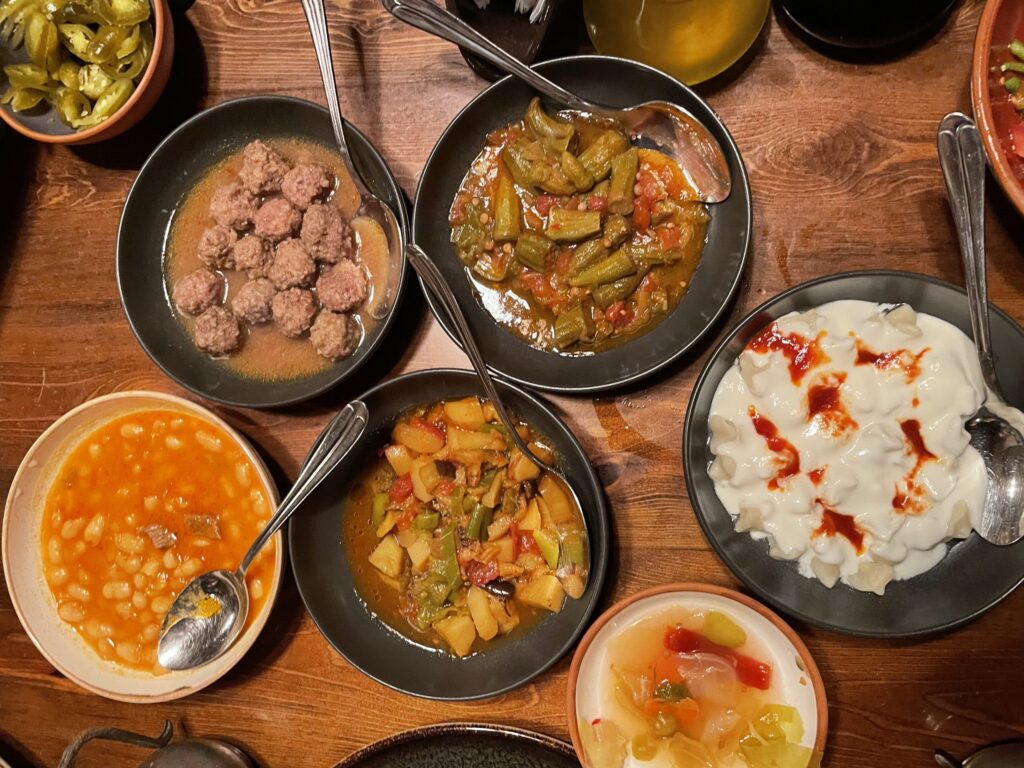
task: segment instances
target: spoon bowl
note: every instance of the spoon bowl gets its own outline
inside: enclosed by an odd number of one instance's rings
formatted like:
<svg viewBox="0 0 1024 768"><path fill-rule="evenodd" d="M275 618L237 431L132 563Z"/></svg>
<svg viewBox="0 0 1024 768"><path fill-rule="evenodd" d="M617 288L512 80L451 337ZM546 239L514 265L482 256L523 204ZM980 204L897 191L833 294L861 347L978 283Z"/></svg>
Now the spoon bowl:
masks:
<svg viewBox="0 0 1024 768"><path fill-rule="evenodd" d="M562 109L617 122L626 130L635 145L660 151L676 161L694 191L695 199L708 203L718 203L727 199L731 191L731 177L727 159L719 143L705 125L679 106L666 101L652 101L622 109L596 104L568 91L537 72L485 37L461 19L427 0L382 0L384 7L397 18L424 31L456 44L486 60L501 70L521 79Z"/></svg>
<svg viewBox="0 0 1024 768"><path fill-rule="evenodd" d="M1024 425L1024 414L1005 403L995 372L995 359L991 344L988 309L984 236L984 206L985 158L980 136L973 120L960 112L952 112L941 121L937 136L938 153L956 226L964 268L971 323L981 371L988 392L985 405L965 424L972 444L985 461L988 483L986 496L977 531L985 540L997 545L1010 545L1024 537L1024 437L1020 425Z"/></svg>
<svg viewBox="0 0 1024 768"><path fill-rule="evenodd" d="M245 573L257 554L307 498L331 473L346 456L364 431L369 415L366 405L356 399L338 413L314 443L294 485L245 555L237 571L220 570L204 573L192 581L180 592L163 620L158 643L157 657L161 665L170 670L190 669L210 662L222 655L242 632L248 612L249 601Z"/></svg>

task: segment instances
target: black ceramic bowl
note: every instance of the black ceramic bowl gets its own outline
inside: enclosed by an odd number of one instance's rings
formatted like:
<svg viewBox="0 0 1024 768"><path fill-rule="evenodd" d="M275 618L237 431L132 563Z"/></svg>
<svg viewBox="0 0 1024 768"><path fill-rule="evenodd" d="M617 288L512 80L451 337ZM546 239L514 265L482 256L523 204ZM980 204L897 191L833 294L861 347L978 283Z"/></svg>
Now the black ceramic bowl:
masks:
<svg viewBox="0 0 1024 768"><path fill-rule="evenodd" d="M406 267L402 252L409 228L403 195L387 164L365 136L350 124L346 126L346 136L353 159L372 192L388 204L399 219L403 243L391 253L392 267L398 273L388 314L370 331L352 356L308 377L285 380L262 380L240 375L196 349L185 328L176 319L167 294L164 275L164 251L175 210L209 168L256 138L300 138L332 147L335 142L327 109L306 101L285 97L260 96L229 101L199 113L170 134L145 162L128 195L121 217L117 245L117 279L122 305L133 332L147 354L172 379L202 397L231 405L260 408L278 406L309 399L346 379L372 355L388 331L404 288Z"/></svg>
<svg viewBox="0 0 1024 768"><path fill-rule="evenodd" d="M455 768L459 766L472 766L476 768L578 768L579 764L571 745L548 736L508 726L468 723L445 723L412 730L390 736L354 753L340 763L334 768Z"/></svg>
<svg viewBox="0 0 1024 768"><path fill-rule="evenodd" d="M591 567L589 584L580 600L567 600L560 613L548 615L523 636L495 643L493 647L462 660L415 643L382 622L367 607L356 588L343 540L342 505L354 480L387 441L396 418L411 407L444 399L484 394L476 376L469 371L431 370L404 375L373 388L359 398L369 407L369 425L345 462L305 504L289 523L289 549L296 582L307 609L323 635L350 663L381 683L406 693L432 699L465 700L492 696L517 687L550 667L575 644L596 608L606 573L609 542L608 513L602 487L582 448L565 424L542 401L511 385L497 384L512 410L550 439L560 457L562 470L571 479L583 505L590 542Z"/></svg>
<svg viewBox="0 0 1024 768"><path fill-rule="evenodd" d="M890 582L883 596L857 591L840 583L830 590L818 581L801 576L794 564L769 557L766 543L734 530L732 519L719 500L707 470L711 461L708 421L712 399L721 380L750 339L772 320L793 311L804 311L839 299L856 299L882 303L907 303L918 311L940 317L971 335L966 295L962 289L930 277L905 272L867 271L832 275L801 284L773 298L746 316L713 353L694 387L684 426L683 457L690 500L707 539L728 567L761 599L797 618L834 631L867 636L910 636L949 630L974 619L1007 596L1024 581L1024 543L1002 548L987 543L975 534L951 546L947 555L937 566L911 580ZM1024 407L1024 329L994 306L989 315L999 378L1009 402Z"/></svg>
<svg viewBox="0 0 1024 768"><path fill-rule="evenodd" d="M507 378L528 386L568 394L596 392L631 383L673 362L693 346L713 325L735 294L747 259L751 226L751 200L745 169L733 139L712 110L692 90L660 71L632 61L602 56L574 56L538 64L536 69L563 86L587 98L614 106L628 106L654 99L664 99L680 105L707 126L726 152L732 177L732 193L724 203L712 205L707 244L688 291L672 313L647 333L614 349L588 356L570 356L539 350L497 323L482 305L450 242L449 210L468 167L485 144L487 132L521 119L535 91L514 78L505 78L482 92L455 117L432 151L419 181L413 219L413 240L433 258L459 300L489 366ZM450 336L455 339L448 319L427 291L432 311Z"/></svg>

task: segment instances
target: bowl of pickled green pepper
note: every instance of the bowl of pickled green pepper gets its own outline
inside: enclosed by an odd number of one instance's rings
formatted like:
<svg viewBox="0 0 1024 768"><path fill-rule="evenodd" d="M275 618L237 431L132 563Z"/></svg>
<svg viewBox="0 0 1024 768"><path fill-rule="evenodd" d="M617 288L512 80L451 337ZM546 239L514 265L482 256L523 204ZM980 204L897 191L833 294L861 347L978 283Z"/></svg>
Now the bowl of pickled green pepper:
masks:
<svg viewBox="0 0 1024 768"><path fill-rule="evenodd" d="M47 143L86 144L116 136L131 127L152 107L166 84L173 55L173 29L165 0L0 0L0 117L20 133Z"/></svg>

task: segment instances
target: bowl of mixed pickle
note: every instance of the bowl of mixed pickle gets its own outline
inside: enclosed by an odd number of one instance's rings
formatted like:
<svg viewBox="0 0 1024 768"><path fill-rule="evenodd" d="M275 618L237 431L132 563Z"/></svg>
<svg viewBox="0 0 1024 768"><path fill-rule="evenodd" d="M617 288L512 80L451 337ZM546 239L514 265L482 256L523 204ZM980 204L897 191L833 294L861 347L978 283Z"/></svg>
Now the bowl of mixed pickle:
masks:
<svg viewBox="0 0 1024 768"><path fill-rule="evenodd" d="M0 117L14 129L30 138L49 143L85 144L114 137L136 124L155 102L166 85L173 56L173 28L165 0L0 0Z"/></svg>

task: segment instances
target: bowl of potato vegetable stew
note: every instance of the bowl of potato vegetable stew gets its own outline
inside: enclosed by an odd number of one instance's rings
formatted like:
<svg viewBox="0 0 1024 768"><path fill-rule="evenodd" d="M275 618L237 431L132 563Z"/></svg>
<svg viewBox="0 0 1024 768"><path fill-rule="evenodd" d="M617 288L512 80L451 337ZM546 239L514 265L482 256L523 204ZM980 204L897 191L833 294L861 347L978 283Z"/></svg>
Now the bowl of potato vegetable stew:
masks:
<svg viewBox="0 0 1024 768"><path fill-rule="evenodd" d="M15 477L4 515L3 564L14 606L29 636L53 665L77 684L107 697L129 701L162 701L186 695L216 680L242 657L262 628L279 586L283 552L279 538L271 542L246 574L252 608L242 638L224 656L204 667L184 672L165 671L155 659L159 627L175 596L198 574L218 568L234 568L277 504L276 489L261 459L238 433L210 412L187 401L158 393L126 392L93 399L64 415L35 442Z"/></svg>
<svg viewBox="0 0 1024 768"><path fill-rule="evenodd" d="M710 205L700 203L677 162L635 141L620 124L543 102L525 85L508 77L485 90L458 115L438 141L421 175L413 221L413 238L436 263L454 291L489 365L507 378L540 389L577 393L601 391L638 380L681 357L707 332L731 301L746 262L751 221L749 190L741 158L724 126L697 95L665 74L633 62L601 56L575 56L539 64L547 76L581 95L609 105L627 106L658 98L679 104L710 130L723 148L735 186L726 201ZM435 315L451 335L448 319L427 296Z"/></svg>
<svg viewBox="0 0 1024 768"><path fill-rule="evenodd" d="M607 511L601 487L582 449L565 425L539 400L510 385L498 385L521 434L538 457L551 461L569 477L578 500L551 475L513 447L474 375L466 371L432 370L404 376L376 387L359 398L369 406L370 422L349 458L290 521L289 543L298 589L321 632L353 665L382 683L411 694L437 699L473 699L507 691L545 670L572 646L595 608L605 574L608 548Z"/></svg>

